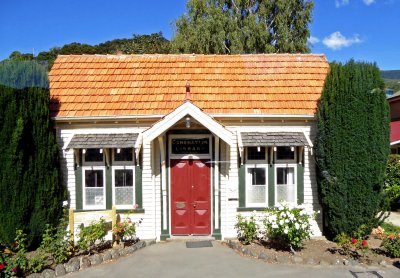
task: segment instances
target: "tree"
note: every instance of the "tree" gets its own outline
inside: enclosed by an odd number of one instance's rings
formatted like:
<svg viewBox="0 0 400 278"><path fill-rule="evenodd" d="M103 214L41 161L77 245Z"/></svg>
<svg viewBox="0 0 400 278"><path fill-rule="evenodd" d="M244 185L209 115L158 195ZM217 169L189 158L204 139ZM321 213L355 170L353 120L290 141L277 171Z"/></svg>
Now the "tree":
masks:
<svg viewBox="0 0 400 278"><path fill-rule="evenodd" d="M49 113L49 88L27 87L22 89L0 86L0 217L1 221L0 230L0 242L11 245L15 236L16 229L20 229L27 233L31 244L38 243L46 224L57 225L62 213L62 203L66 198L66 190L60 180L58 150ZM18 75L23 77L23 73L30 71L19 67L22 72ZM41 67L43 73L46 77L46 67ZM30 76L24 77L30 80Z"/></svg>
<svg viewBox="0 0 400 278"><path fill-rule="evenodd" d="M385 199L383 191L386 163L389 152L389 117L388 106L383 89L383 83L376 65L351 61L344 65L332 62L321 98L318 111L318 132L316 142L316 158L318 174L318 184L327 227L327 235L335 236L342 232L350 234L364 224L368 227L376 225L379 220L376 216L383 208Z"/></svg>
<svg viewBox="0 0 400 278"><path fill-rule="evenodd" d="M400 155L390 155L387 163L386 174L385 184L384 189L392 210L394 210L398 208L400 204Z"/></svg>
<svg viewBox="0 0 400 278"><path fill-rule="evenodd" d="M171 42L173 51L181 53L226 54L255 53L289 53L310 52L306 42L310 34L308 25L311 21L311 14L313 7L313 2L308 0L189 0L187 4L187 14L182 15L175 23L175 36Z"/></svg>

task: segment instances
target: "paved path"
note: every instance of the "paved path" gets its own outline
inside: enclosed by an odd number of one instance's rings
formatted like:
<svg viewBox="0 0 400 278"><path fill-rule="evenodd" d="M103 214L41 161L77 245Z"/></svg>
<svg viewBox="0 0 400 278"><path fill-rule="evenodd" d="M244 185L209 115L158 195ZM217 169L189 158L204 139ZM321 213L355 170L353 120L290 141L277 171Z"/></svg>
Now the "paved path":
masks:
<svg viewBox="0 0 400 278"><path fill-rule="evenodd" d="M395 225L400 227L400 212L391 212L389 217L384 221L386 222L390 222Z"/></svg>
<svg viewBox="0 0 400 278"><path fill-rule="evenodd" d="M299 278L324 277L380 277L389 278L400 277L400 269L389 268L387 269L371 269L336 267L306 266L280 265L274 265L265 263L259 260L240 256L231 249L221 245L219 242L213 242L213 247L197 248L186 248L185 242L165 242L149 246L119 260L87 269L79 272L67 275L68 278L76 278L83 277L87 278L108 277L163 277L186 278L199 277L203 278L208 277L227 277L231 278L240 277L294 277ZM370 273L377 270L376 274Z"/></svg>

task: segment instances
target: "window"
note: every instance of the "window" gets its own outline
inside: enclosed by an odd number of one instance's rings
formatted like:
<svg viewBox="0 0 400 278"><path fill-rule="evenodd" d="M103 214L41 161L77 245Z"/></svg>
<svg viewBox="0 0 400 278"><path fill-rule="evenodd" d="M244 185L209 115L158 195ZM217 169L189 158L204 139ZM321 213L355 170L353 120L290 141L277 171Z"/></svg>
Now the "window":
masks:
<svg viewBox="0 0 400 278"><path fill-rule="evenodd" d="M247 150L247 159L250 160L266 160L266 148L264 147L248 147Z"/></svg>
<svg viewBox="0 0 400 278"><path fill-rule="evenodd" d="M113 184L113 203L116 207L121 209L126 208L132 209L135 202L134 190L135 176L133 158L134 160L133 152L133 148L122 148L120 149L113 149L113 178L112 176Z"/></svg>
<svg viewBox="0 0 400 278"><path fill-rule="evenodd" d="M84 154L84 161L87 162L102 162L104 161L103 150L101 149L85 149L87 150L83 150Z"/></svg>
<svg viewBox="0 0 400 278"><path fill-rule="evenodd" d="M84 208L102 209L106 208L105 207L105 191L104 189L105 185L105 181L104 170L99 167L92 167L88 169L83 169L84 173L83 177L84 181L84 193L83 191L84 199Z"/></svg>
<svg viewBox="0 0 400 278"><path fill-rule="evenodd" d="M261 207L267 206L267 170L266 166L246 165L246 206L263 206Z"/></svg>
<svg viewBox="0 0 400 278"><path fill-rule="evenodd" d="M134 168L127 166L114 166L113 169L113 203L119 208L132 208L134 204Z"/></svg>
<svg viewBox="0 0 400 278"><path fill-rule="evenodd" d="M114 161L120 161L118 162L125 161L133 161L133 149L131 148L123 148L121 149L114 149Z"/></svg>
<svg viewBox="0 0 400 278"><path fill-rule="evenodd" d="M275 197L276 202L281 202L296 203L297 200L296 195L296 170L295 166L290 166L286 165L286 166L277 165L275 169L276 178L276 191L275 189L276 199Z"/></svg>
<svg viewBox="0 0 400 278"><path fill-rule="evenodd" d="M267 207L267 202L268 182L267 177L268 169L266 147L247 147L246 150L246 182L246 207Z"/></svg>
<svg viewBox="0 0 400 278"><path fill-rule="evenodd" d="M283 162L281 161L286 161L291 162L295 161L295 147L285 146L279 146L281 147L276 147L276 151L275 153L276 157L276 161Z"/></svg>

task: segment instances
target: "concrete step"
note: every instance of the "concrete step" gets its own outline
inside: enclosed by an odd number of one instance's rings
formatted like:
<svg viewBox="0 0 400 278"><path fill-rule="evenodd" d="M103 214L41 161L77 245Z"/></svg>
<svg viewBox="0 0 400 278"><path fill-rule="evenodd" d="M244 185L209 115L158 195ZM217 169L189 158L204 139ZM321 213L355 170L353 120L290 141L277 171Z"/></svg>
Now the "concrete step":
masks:
<svg viewBox="0 0 400 278"><path fill-rule="evenodd" d="M180 235L175 235L168 238L167 237L166 241L200 241L209 240L214 241L215 239L214 237L207 235L186 235L178 236Z"/></svg>

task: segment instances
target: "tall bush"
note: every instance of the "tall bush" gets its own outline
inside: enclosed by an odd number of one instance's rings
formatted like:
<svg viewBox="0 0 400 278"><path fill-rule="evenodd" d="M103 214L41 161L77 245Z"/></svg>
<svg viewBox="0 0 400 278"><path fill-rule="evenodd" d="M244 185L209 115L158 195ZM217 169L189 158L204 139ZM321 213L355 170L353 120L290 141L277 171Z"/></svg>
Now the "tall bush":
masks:
<svg viewBox="0 0 400 278"><path fill-rule="evenodd" d="M326 226L326 233L335 236L342 232L350 234L363 224L370 226L376 225L378 212L382 210L384 202L383 188L386 163L389 152L389 117L388 106L383 89L384 84L380 76L379 69L373 64L350 61L344 65L336 63L331 63L330 72L327 78L318 109L318 132L316 142L316 158L318 173L318 182L321 200L323 206Z"/></svg>
<svg viewBox="0 0 400 278"><path fill-rule="evenodd" d="M28 87L22 89L0 86L0 217L1 221L0 230L0 242L10 245L13 241L17 229L22 230L28 235L29 245L38 243L46 224L57 225L62 213L62 202L65 198L65 189L61 183L59 168L59 159L54 130L51 123L49 112L49 92L48 88ZM43 71L36 74L46 74L45 66Z"/></svg>
<svg viewBox="0 0 400 278"><path fill-rule="evenodd" d="M384 190L389 202L390 202L391 208L393 210L395 210L400 207L400 155L390 155L387 163L386 174L386 178L385 183Z"/></svg>

